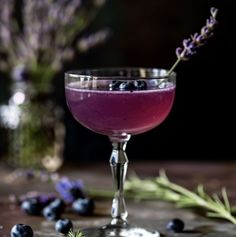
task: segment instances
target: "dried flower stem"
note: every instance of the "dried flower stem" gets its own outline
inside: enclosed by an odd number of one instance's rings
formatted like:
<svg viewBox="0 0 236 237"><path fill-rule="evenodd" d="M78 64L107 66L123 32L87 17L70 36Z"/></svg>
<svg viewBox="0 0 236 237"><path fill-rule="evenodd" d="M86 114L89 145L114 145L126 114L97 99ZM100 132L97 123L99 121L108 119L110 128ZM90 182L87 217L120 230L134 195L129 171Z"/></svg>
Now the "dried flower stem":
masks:
<svg viewBox="0 0 236 237"><path fill-rule="evenodd" d="M181 58L177 58L177 59L170 69L169 68L168 75L169 76L171 74L180 62L181 60Z"/></svg>

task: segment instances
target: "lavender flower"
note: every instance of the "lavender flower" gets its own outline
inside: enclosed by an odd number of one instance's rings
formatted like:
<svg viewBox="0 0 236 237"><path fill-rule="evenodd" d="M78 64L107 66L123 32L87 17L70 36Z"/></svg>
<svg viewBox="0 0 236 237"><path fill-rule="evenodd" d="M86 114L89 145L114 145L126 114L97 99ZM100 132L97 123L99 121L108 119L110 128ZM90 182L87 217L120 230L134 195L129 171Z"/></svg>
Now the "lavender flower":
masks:
<svg viewBox="0 0 236 237"><path fill-rule="evenodd" d="M106 29L105 29L97 32L81 39L79 41L77 45L79 50L82 52L85 52L97 45L106 41L107 38L109 37L110 31Z"/></svg>
<svg viewBox="0 0 236 237"><path fill-rule="evenodd" d="M184 60L188 60L192 55L196 54L196 52L197 48L198 48L206 43L207 39L209 39L213 34L213 30L215 29L217 22L216 18L218 11L219 10L213 7L210 10L211 14L210 18L206 20L206 25L201 28L201 32L200 33L196 33L189 38L183 40L183 46L181 49L180 47L176 49L176 54L178 59Z"/></svg>
<svg viewBox="0 0 236 237"><path fill-rule="evenodd" d="M173 71L180 61L184 61L189 60L192 55L196 54L196 50L200 47L203 46L210 37L213 36L213 32L217 24L216 15L217 17L218 9L213 7L210 10L211 16L206 21L206 25L202 27L200 33L196 33L189 38L183 40L183 46L176 49L176 52L177 60L171 68L168 73L170 75L172 71Z"/></svg>
<svg viewBox="0 0 236 237"><path fill-rule="evenodd" d="M78 179L79 180L70 180L69 178L65 177L63 178L61 178L56 184L55 189L59 192L60 196L64 199L64 201L68 203L72 203L74 201L79 198L84 198L84 193L83 188L84 188L82 180Z"/></svg>
<svg viewBox="0 0 236 237"><path fill-rule="evenodd" d="M83 50L88 49L103 42L108 35L102 31L94 36L83 38L85 30L94 19L101 8L105 4L106 0L89 0L85 1L79 0L63 0L57 1L39 0L26 0L22 1L22 18L19 20L14 13L14 7L16 0L1 0L0 7L0 71L13 74L19 67L24 66L27 72L38 75L37 80L40 81L36 84L39 86L48 82L62 67L65 62L72 59L77 51L81 52L81 41Z"/></svg>

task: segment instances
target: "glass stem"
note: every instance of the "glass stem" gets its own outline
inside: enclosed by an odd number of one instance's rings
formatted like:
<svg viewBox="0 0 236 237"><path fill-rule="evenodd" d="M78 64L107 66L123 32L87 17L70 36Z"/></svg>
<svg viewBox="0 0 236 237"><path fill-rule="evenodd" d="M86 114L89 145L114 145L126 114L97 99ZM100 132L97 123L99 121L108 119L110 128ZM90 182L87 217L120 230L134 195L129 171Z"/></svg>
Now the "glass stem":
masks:
<svg viewBox="0 0 236 237"><path fill-rule="evenodd" d="M124 184L126 176L128 165L128 159L125 152L126 147L128 139L127 140L119 141L112 141L113 150L110 159L110 163L113 179L113 181L115 189L115 193L112 204L111 212L112 220L110 224L113 226L117 226L122 227L127 224L127 220L128 212L127 213L124 197Z"/></svg>

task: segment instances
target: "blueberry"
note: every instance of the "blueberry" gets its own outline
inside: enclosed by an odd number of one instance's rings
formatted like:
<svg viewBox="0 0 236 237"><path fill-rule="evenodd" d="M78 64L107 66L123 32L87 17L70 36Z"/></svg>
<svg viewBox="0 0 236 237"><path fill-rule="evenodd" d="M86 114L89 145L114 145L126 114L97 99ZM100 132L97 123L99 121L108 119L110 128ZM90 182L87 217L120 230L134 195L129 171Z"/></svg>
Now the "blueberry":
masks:
<svg viewBox="0 0 236 237"><path fill-rule="evenodd" d="M123 81L117 81L116 80L112 81L109 85L109 89L112 90L119 90L119 87L122 82Z"/></svg>
<svg viewBox="0 0 236 237"><path fill-rule="evenodd" d="M73 201L72 207L73 211L78 214L84 216L88 216L93 214L94 213L95 205L93 200L89 198L86 198L82 199L77 199L74 203Z"/></svg>
<svg viewBox="0 0 236 237"><path fill-rule="evenodd" d="M27 225L21 224L17 224L13 226L11 230L11 237L33 237L33 231L31 227Z"/></svg>
<svg viewBox="0 0 236 237"><path fill-rule="evenodd" d="M60 219L62 213L59 209L55 208L54 208L49 205L50 206L48 206L44 208L42 214L43 212L43 216L46 217L44 218L50 221L55 221L59 219Z"/></svg>
<svg viewBox="0 0 236 237"><path fill-rule="evenodd" d="M143 90L147 88L147 83L143 80L134 80L132 81L112 81L109 85L110 90L131 90L129 91L138 90Z"/></svg>
<svg viewBox="0 0 236 237"><path fill-rule="evenodd" d="M167 228L168 230L176 232L176 233L183 232L184 228L184 223L181 219L177 219L177 218L172 220L167 224Z"/></svg>
<svg viewBox="0 0 236 237"><path fill-rule="evenodd" d="M21 207L23 211L24 209L24 212L30 215L40 215L42 208L42 206L40 202L37 198L29 198L22 202Z"/></svg>
<svg viewBox="0 0 236 237"><path fill-rule="evenodd" d="M138 81L134 81L135 88L137 88L139 90L143 90L147 89L147 83L143 80L136 80Z"/></svg>
<svg viewBox="0 0 236 237"><path fill-rule="evenodd" d="M65 235L69 233L69 231L73 229L73 226L71 220L67 219L61 219L57 221L55 225L55 228L58 233L65 234Z"/></svg>
<svg viewBox="0 0 236 237"><path fill-rule="evenodd" d="M126 81L122 82L119 86L119 89L122 90L135 90L136 89L135 84L133 81Z"/></svg>
<svg viewBox="0 0 236 237"><path fill-rule="evenodd" d="M50 221L53 221L58 220L61 216L65 209L65 204L63 200L59 199L55 199L54 201L49 204L49 205L44 208L42 213L45 218Z"/></svg>
<svg viewBox="0 0 236 237"><path fill-rule="evenodd" d="M64 212L65 208L65 204L63 200L58 198L56 199L49 204L51 207L58 209L62 212L60 213Z"/></svg>

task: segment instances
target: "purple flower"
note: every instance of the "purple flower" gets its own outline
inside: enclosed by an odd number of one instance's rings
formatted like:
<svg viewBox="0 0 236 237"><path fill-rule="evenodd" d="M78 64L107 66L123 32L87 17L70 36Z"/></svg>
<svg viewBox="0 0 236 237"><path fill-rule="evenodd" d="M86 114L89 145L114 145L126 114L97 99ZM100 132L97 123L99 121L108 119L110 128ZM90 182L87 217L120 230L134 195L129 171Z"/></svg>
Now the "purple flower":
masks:
<svg viewBox="0 0 236 237"><path fill-rule="evenodd" d="M213 6L210 10L211 15L209 19L206 20L206 25L201 28L200 34L198 33L196 33L189 38L183 40L183 47L178 47L176 50L176 54L178 59L181 60L188 60L192 55L196 54L196 50L201 46L205 44L207 40L208 39L213 35L213 31L215 28L217 24L216 15L217 17L218 9L214 8Z"/></svg>
<svg viewBox="0 0 236 237"><path fill-rule="evenodd" d="M5 56L0 58L0 70L7 73L12 72L14 79L19 80L24 76L19 68L24 65L27 73L35 75L36 74L41 75L36 79L41 81L36 85L42 85L42 81L50 82L58 71L62 69L65 62L72 59L76 53L81 53L80 48L73 47L81 40L83 40L82 36L86 33L86 30L97 15L99 11L106 2L106 0L95 0L91 1L75 0L22 0L21 13L19 17L14 14L14 8L16 0L0 0L0 56ZM86 50L99 44L105 42L107 38L107 34L103 33L96 34L89 39L89 44L85 45ZM15 27L20 25L23 27Z"/></svg>
<svg viewBox="0 0 236 237"><path fill-rule="evenodd" d="M70 180L69 178L65 177L63 178L62 178L56 183L55 188L63 199L64 199L65 202L71 203L74 201L79 198L84 198L84 194L83 187L84 189L83 181L79 179L77 180Z"/></svg>

